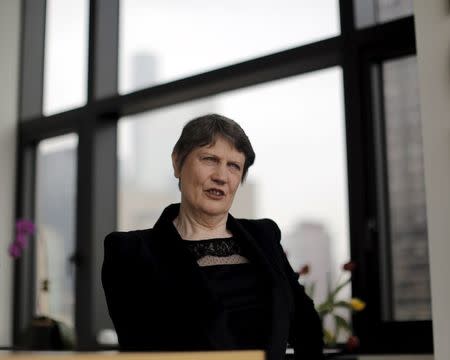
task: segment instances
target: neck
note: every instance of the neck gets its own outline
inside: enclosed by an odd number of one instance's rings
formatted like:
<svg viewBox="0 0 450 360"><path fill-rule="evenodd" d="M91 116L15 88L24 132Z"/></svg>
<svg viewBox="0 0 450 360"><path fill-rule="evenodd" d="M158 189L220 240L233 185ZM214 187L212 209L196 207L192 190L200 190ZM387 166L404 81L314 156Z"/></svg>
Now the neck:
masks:
<svg viewBox="0 0 450 360"><path fill-rule="evenodd" d="M181 202L179 214L173 222L181 238L188 240L199 240L220 237L228 237L232 234L227 230L226 225L228 214L217 216L207 216L198 214L187 208Z"/></svg>

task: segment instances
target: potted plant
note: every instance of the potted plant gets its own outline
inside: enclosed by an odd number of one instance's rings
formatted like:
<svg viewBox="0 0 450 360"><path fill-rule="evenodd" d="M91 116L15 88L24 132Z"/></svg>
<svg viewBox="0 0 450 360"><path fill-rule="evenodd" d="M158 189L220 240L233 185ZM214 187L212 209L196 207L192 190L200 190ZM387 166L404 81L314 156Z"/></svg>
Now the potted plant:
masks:
<svg viewBox="0 0 450 360"><path fill-rule="evenodd" d="M365 302L355 296L347 299L341 297L341 293L344 288L350 285L352 272L355 270L356 266L355 262L348 262L342 266L342 271L335 285L328 284L327 294L325 300L316 304L316 309L322 322L324 337L324 342L326 347L332 348L338 345L339 338L342 333L347 333L348 336L346 344L346 348L351 351L355 349L359 346L359 340L357 336L353 334L353 330L351 322L341 315L343 308L350 313L362 311L366 306ZM310 265L303 265L299 271L299 280L305 288L306 293L314 300L315 283L307 280L310 269ZM332 326L328 325L331 321Z"/></svg>

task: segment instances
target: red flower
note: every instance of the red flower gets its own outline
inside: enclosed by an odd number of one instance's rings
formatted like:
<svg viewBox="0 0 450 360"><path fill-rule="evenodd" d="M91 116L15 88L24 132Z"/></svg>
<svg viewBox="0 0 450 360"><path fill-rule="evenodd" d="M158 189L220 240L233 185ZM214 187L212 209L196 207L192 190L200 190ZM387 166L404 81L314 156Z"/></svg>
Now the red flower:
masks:
<svg viewBox="0 0 450 360"><path fill-rule="evenodd" d="M302 266L299 271L299 276L307 275L310 271L310 268L308 264L307 264L303 266Z"/></svg>
<svg viewBox="0 0 450 360"><path fill-rule="evenodd" d="M351 261L350 261L346 263L342 266L343 270L352 272L354 271L356 267L356 263Z"/></svg>
<svg viewBox="0 0 450 360"><path fill-rule="evenodd" d="M346 345L347 350L352 351L353 351L359 347L360 345L360 341L358 337L354 335L353 335L348 338Z"/></svg>

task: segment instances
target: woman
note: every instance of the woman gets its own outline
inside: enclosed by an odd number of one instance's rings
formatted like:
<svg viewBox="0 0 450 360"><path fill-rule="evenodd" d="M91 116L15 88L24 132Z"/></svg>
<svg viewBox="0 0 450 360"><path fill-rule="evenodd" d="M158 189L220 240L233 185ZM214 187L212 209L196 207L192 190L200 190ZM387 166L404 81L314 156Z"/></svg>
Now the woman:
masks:
<svg viewBox="0 0 450 360"><path fill-rule="evenodd" d="M117 332L121 350L156 351L250 349L264 349L269 360L283 360L288 340L294 349L296 359L322 359L322 334L320 322L312 302L305 294L280 245L280 229L271 219L258 220L236 219L228 213L235 194L256 157L248 138L237 122L219 115L211 114L193 120L186 124L172 154L172 163L181 193L181 203L168 206L163 212L153 229L110 233L105 240L105 254L102 272L102 280L110 315Z"/></svg>

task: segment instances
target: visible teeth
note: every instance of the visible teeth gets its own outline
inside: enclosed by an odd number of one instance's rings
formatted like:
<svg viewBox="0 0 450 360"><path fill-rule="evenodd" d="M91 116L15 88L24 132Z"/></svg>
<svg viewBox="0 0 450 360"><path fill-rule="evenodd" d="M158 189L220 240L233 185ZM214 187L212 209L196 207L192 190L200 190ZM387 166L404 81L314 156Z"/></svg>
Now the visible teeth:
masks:
<svg viewBox="0 0 450 360"><path fill-rule="evenodd" d="M213 194L218 196L223 195L223 192L218 190L212 189L208 191Z"/></svg>

